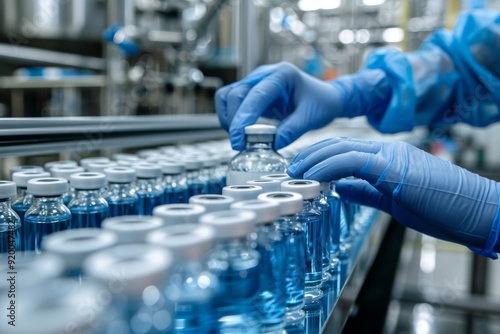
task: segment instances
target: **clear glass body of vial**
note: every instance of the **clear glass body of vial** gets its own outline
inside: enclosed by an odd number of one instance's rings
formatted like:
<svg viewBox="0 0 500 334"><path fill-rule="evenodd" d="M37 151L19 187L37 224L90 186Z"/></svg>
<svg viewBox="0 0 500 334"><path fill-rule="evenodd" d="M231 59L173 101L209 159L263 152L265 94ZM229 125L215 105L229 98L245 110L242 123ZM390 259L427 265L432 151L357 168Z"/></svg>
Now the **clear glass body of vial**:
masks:
<svg viewBox="0 0 500 334"><path fill-rule="evenodd" d="M142 163L131 166L137 171L137 179L135 183L135 191L138 197L138 214L151 216L154 207L164 204L164 190L160 182L158 182L161 176L161 166L149 163Z"/></svg>
<svg viewBox="0 0 500 334"><path fill-rule="evenodd" d="M188 203L188 190L186 180L186 176L185 172L186 168L184 164L173 163L169 162L161 162L157 163L162 167L162 180L161 184L164 190L164 204L169 204Z"/></svg>
<svg viewBox="0 0 500 334"><path fill-rule="evenodd" d="M127 167L112 167L104 170L108 183L108 188L104 196L104 197L108 204L109 208L108 217L113 217L129 215L138 215L138 197L131 183L136 179L136 174L135 170Z"/></svg>
<svg viewBox="0 0 500 334"><path fill-rule="evenodd" d="M217 240L213 251L209 254L208 261L209 269L216 274L219 280L219 289L215 299L216 319L216 332L235 333L259 333L259 322L257 310L254 301L259 291L259 254L247 243L247 236L254 231L255 212L240 210L229 210L205 214L200 219L200 224L208 224L216 229Z"/></svg>
<svg viewBox="0 0 500 334"><path fill-rule="evenodd" d="M287 166L287 160L273 149L276 126L264 125L253 125L245 127L246 143L246 148L232 159L229 165L227 176L227 185L240 185L252 180L258 179L262 176L274 173L285 173Z"/></svg>
<svg viewBox="0 0 500 334"><path fill-rule="evenodd" d="M26 213L24 218L23 235L24 247L26 251L42 252L42 240L48 235L55 232L65 230L71 228L71 211L63 204L62 196L68 189L68 183L66 179L58 178L39 178L29 180L27 191L33 195L33 201L31 206Z"/></svg>
<svg viewBox="0 0 500 334"><path fill-rule="evenodd" d="M287 263L287 246L285 237L278 228L276 221L280 216L280 212L279 203L260 200L248 200L235 203L230 208L238 210L249 210L255 212L257 216L257 225L255 231L255 237L252 237L250 241L254 248L258 251L260 256L259 291L256 300L257 307L261 324L261 333L281 333L284 326L286 310L286 288L285 275Z"/></svg>
<svg viewBox="0 0 500 334"><path fill-rule="evenodd" d="M75 188L75 195L68 206L72 215L72 228L100 228L102 221L108 217L109 205L102 195L102 190L106 185L106 179L104 174L98 173L83 172L71 175L70 180L71 185Z"/></svg>
<svg viewBox="0 0 500 334"><path fill-rule="evenodd" d="M284 272L286 299L286 323L294 323L293 327L300 326L300 319L304 319L304 314L300 312L304 304L306 268L306 236L303 224L297 220L296 214L302 210L303 206L303 198L300 194L288 192L272 192L259 195L258 199L266 201L275 201L279 203L280 207L280 217L275 223L277 230L283 235L286 245L285 250L286 266Z"/></svg>
<svg viewBox="0 0 500 334"><path fill-rule="evenodd" d="M166 297L175 304L174 327L173 332L178 333L212 333L215 329L212 325L215 319L214 308L214 299L218 290L218 281L216 276L208 270L206 255L212 250L215 237L215 230L209 226L197 224L184 224L164 227L148 235L147 242L155 245L162 246L171 251L174 256L175 260L163 291Z"/></svg>

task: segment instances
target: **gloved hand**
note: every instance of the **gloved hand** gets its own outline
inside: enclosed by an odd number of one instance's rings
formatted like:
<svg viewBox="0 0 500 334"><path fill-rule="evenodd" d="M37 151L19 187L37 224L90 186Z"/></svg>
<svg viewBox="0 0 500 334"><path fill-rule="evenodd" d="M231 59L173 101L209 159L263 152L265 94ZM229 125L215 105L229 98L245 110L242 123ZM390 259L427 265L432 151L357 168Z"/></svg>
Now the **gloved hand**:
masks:
<svg viewBox="0 0 500 334"><path fill-rule="evenodd" d="M309 130L321 128L329 123L336 117L354 117L369 112L373 114L383 113L390 98L391 88L384 72L380 70L363 70L353 75L329 82L322 81L307 74L291 64L283 62L279 64L260 66L245 78L240 81L224 87L218 90L215 97L215 102L218 116L223 128L229 131L231 143L235 150L242 150L245 144L244 127L255 123L260 116L282 121L277 130L275 148L279 149L288 145Z"/></svg>
<svg viewBox="0 0 500 334"><path fill-rule="evenodd" d="M380 209L390 214L401 223L420 232L442 239L462 244L485 256L497 258L496 252L500 251L499 231L500 217L499 209L500 193L499 184L429 154L409 144L401 142L375 142L344 138L324 140L309 147L297 155L288 169L290 177L311 179L323 182L350 176L354 176L363 180L342 180L336 183L336 190L344 200Z"/></svg>

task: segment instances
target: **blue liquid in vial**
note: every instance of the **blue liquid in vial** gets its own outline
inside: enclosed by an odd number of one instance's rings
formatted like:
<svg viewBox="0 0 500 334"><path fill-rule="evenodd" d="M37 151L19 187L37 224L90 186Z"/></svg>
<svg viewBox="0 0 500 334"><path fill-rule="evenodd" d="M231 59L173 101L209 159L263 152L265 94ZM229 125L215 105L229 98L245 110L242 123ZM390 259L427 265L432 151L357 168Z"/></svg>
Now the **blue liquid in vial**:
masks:
<svg viewBox="0 0 500 334"><path fill-rule="evenodd" d="M152 215L153 208L162 204L163 204L163 200L164 198L163 194L159 192L155 193L150 193L148 194L137 192L138 198L138 214L141 215Z"/></svg>
<svg viewBox="0 0 500 334"><path fill-rule="evenodd" d="M222 188L226 186L227 186L227 176L223 176L221 179L221 184Z"/></svg>
<svg viewBox="0 0 500 334"><path fill-rule="evenodd" d="M23 234L24 246L26 251L34 251L38 253L42 251L41 244L43 239L48 235L55 232L66 230L70 228L71 219L71 215L59 216L57 220L51 221L41 222L34 217L25 217L25 221L23 227Z"/></svg>
<svg viewBox="0 0 500 334"><path fill-rule="evenodd" d="M322 230L321 221L321 217L318 215L302 212L297 215L298 219L302 224L304 228L306 236L306 286L313 288L320 287L322 280L322 238L321 234Z"/></svg>
<svg viewBox="0 0 500 334"><path fill-rule="evenodd" d="M26 212L30 207L30 205L13 205L12 208L18 215L20 219L21 224L25 223L24 222L24 217Z"/></svg>
<svg viewBox="0 0 500 334"><path fill-rule="evenodd" d="M188 199L193 196L198 195L203 193L204 184L202 183L190 183L192 184L188 184Z"/></svg>
<svg viewBox="0 0 500 334"><path fill-rule="evenodd" d="M257 332L258 326L258 320L257 310L254 303L256 295L259 291L259 277L260 267L258 261L258 256L254 258L252 256L246 260L239 253L237 248L230 245L221 245L221 247L213 252L209 261L215 264L213 271L218 275L219 281L219 288L215 300L215 314L217 321L216 328L216 332L229 333L253 333Z"/></svg>
<svg viewBox="0 0 500 334"><path fill-rule="evenodd" d="M305 283L304 279L305 275L305 251L304 251L306 242L305 238L305 234L303 230L299 231L285 226L279 226L280 232L284 235L286 246L286 266L284 271L286 292L286 305L287 311L298 310L303 306L304 299Z"/></svg>
<svg viewBox="0 0 500 334"><path fill-rule="evenodd" d="M72 219L71 228L100 228L103 220L107 218L108 214L108 208L104 206L101 208L95 208L95 207L90 210L84 208L78 207L74 207L70 208L72 215Z"/></svg>
<svg viewBox="0 0 500 334"><path fill-rule="evenodd" d="M222 187L223 189L221 182L217 180L208 180L205 185L203 191L204 194L222 194Z"/></svg>
<svg viewBox="0 0 500 334"><path fill-rule="evenodd" d="M135 200L125 200L118 202L116 202L108 201L109 209L109 213L108 217L114 217L128 215L137 215L138 211L137 200L133 199Z"/></svg>
<svg viewBox="0 0 500 334"><path fill-rule="evenodd" d="M188 201L188 189L186 188L165 188L164 192L165 198L164 200L164 204L170 204L187 203Z"/></svg>
<svg viewBox="0 0 500 334"><path fill-rule="evenodd" d="M7 228L1 231L0 232L0 253L8 253L10 248L11 253L17 251L19 251L21 246L21 240L20 229L19 227L15 229L8 229L8 226Z"/></svg>
<svg viewBox="0 0 500 334"><path fill-rule="evenodd" d="M286 240L281 234L277 238L262 244L258 241L256 249L260 255L260 290L256 302L262 326L269 330L274 329L279 329L283 323L285 314L286 292L284 275L286 267Z"/></svg>

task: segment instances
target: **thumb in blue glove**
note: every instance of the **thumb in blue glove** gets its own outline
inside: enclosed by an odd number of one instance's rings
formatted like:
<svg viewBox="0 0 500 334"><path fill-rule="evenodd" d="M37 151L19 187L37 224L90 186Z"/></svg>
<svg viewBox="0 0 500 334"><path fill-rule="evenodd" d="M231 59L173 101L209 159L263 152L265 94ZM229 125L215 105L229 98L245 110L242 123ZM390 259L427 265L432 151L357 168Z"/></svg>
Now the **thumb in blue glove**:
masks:
<svg viewBox="0 0 500 334"><path fill-rule="evenodd" d="M364 70L353 75L329 82L322 81L307 74L291 64L284 62L273 65L267 65L259 67L242 80L222 88L217 91L215 98L216 109L222 127L229 131L231 143L235 150L241 150L245 147L244 127L255 123L260 116L281 121L276 133L275 148L279 149L288 145L309 130L321 128L329 123L336 117L353 117L361 115L366 112L372 114L383 113L390 98L391 88L384 72L380 70Z"/></svg>
<svg viewBox="0 0 500 334"><path fill-rule="evenodd" d="M500 219L499 207L500 197L500 188L499 184L429 154L411 145L401 142L375 142L344 138L330 139L314 144L297 155L287 171L293 177L311 179L323 182L350 176L354 176L363 180L341 180L336 185L336 189L344 200L377 208L389 213L402 224L421 232L438 238L468 246L480 254L497 259L497 253L500 249L500 243L498 239Z"/></svg>

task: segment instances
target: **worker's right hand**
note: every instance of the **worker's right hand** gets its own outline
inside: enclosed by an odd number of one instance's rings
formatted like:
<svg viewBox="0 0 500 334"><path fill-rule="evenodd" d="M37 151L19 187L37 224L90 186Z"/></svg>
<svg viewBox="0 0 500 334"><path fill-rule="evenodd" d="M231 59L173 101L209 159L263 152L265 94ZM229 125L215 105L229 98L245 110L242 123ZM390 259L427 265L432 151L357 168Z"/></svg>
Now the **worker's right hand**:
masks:
<svg viewBox="0 0 500 334"><path fill-rule="evenodd" d="M402 224L421 232L435 237L469 246L475 251L483 255L496 258L496 252L500 252L500 184L470 172L460 167L431 155L409 144L401 142L380 142L346 138L332 138L317 143L305 149L297 155L288 169L288 174L294 178L311 179L322 182L353 176L362 180L340 180L336 185L336 189L342 198L348 202L371 206L389 213Z"/></svg>
<svg viewBox="0 0 500 334"><path fill-rule="evenodd" d="M372 113L384 111L390 97L390 86L387 82L385 72L378 70L363 70L353 75L329 82L323 81L313 77L300 70L292 64L283 62L278 64L260 66L242 80L217 90L215 100L217 112L222 127L229 131L231 143L234 149L242 150L245 144L244 133L244 127L255 123L260 116L282 121L277 130L275 148L279 149L288 145L309 130L321 128L329 123L336 117L353 117L361 115L368 110Z"/></svg>

